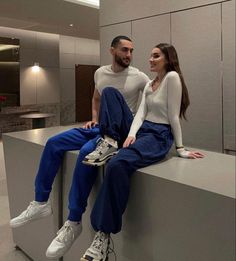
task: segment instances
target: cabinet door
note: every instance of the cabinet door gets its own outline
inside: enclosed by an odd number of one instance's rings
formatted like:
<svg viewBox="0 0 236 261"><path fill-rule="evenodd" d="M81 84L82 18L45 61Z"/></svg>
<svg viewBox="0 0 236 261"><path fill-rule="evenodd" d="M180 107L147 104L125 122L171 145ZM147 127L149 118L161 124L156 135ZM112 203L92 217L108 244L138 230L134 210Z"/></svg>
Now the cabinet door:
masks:
<svg viewBox="0 0 236 261"><path fill-rule="evenodd" d="M187 111L187 115L188 121L182 121L183 129L184 144L192 147L201 148L218 152L222 152L222 107L221 64L221 5L217 4L193 9L171 14L171 34L172 42L178 53L183 74L189 91L190 99L190 106Z"/></svg>
<svg viewBox="0 0 236 261"><path fill-rule="evenodd" d="M76 90L76 120L77 122L81 122L91 120L92 114L92 99L94 88L94 74L98 67L99 66L91 65L76 65L75 68Z"/></svg>

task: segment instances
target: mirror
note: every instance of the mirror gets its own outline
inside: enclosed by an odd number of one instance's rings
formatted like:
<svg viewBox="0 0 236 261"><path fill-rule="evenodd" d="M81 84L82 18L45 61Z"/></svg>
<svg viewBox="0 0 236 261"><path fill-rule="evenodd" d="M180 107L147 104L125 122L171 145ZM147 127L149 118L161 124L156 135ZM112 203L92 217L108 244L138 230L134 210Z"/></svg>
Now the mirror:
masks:
<svg viewBox="0 0 236 261"><path fill-rule="evenodd" d="M20 106L20 78L19 55L19 51L20 43L19 39L11 38L0 37L0 96L6 96L5 106Z"/></svg>

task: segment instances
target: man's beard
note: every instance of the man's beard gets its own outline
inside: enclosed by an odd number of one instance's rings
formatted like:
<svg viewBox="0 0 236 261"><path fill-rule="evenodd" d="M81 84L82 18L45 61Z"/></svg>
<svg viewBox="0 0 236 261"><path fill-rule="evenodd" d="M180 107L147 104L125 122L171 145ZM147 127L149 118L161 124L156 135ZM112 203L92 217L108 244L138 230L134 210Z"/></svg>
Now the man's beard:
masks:
<svg viewBox="0 0 236 261"><path fill-rule="evenodd" d="M119 56L115 55L115 62L122 67L125 68L129 67L130 63L130 59L128 64L123 62L123 61Z"/></svg>

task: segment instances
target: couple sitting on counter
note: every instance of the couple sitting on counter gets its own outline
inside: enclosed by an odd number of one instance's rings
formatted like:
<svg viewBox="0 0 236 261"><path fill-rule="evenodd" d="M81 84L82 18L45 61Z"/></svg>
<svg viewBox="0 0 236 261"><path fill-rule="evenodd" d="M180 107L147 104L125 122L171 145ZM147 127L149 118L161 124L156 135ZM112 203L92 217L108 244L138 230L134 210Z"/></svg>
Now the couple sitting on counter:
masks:
<svg viewBox="0 0 236 261"><path fill-rule="evenodd" d="M156 73L156 77L152 81L142 72L130 65L134 48L131 39L126 36L117 36L112 41L110 50L113 64L101 67L94 73L95 87L92 103L92 120L88 122L81 128L74 128L49 138L44 149L35 181L35 198L21 214L10 221L10 226L14 228L24 225L34 220L48 216L52 214L52 209L49 197L54 179L62 162L65 151L80 150L74 171L72 183L69 195L69 213L68 218L47 249L46 254L47 258L59 258L65 254L82 231L82 216L86 209L88 197L98 174L98 167L106 163L105 176L91 213L91 225L96 232L93 242L81 258L81 261L103 261L108 260L110 238L110 234L120 232L122 225L122 217L127 205L131 178L137 169L163 160L175 141L177 156L190 159L203 158L203 154L197 151L188 151L183 145L180 118L186 118L186 110L190 103L187 88L179 66L177 52L171 44L161 43L152 48L149 61L150 65L150 71ZM136 109L140 93L142 93L141 103L136 111Z"/></svg>

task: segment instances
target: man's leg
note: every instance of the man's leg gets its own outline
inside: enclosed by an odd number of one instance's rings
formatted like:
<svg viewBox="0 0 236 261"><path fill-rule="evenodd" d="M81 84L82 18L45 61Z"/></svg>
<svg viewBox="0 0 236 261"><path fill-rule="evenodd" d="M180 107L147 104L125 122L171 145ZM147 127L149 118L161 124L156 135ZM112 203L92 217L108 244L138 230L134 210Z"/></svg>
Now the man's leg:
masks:
<svg viewBox="0 0 236 261"><path fill-rule="evenodd" d="M82 145L99 134L99 128L94 128L89 130L85 129L72 129L57 135L49 139L46 145L42 155L39 168L38 173L35 180L35 201L31 202L27 209L21 213L18 217L12 219L10 222L11 227L17 227L42 217L50 215L52 211L50 203L48 200L50 192L51 192L52 184L56 175L61 164L65 151L72 150L80 149Z"/></svg>
<svg viewBox="0 0 236 261"><path fill-rule="evenodd" d="M35 200L40 202L47 201L52 188L52 185L59 168L62 162L65 151L79 150L86 143L91 139L99 135L99 129L96 127L91 129L75 128L65 132L59 134L53 137L48 140L42 155L40 163L39 168L35 181Z"/></svg>
<svg viewBox="0 0 236 261"><path fill-rule="evenodd" d="M95 151L87 155L83 163L91 165L98 166L102 165L115 154L117 153L118 147L122 147L122 145L128 134L133 118L133 116L121 93L112 87L108 87L103 90L101 98L99 118L99 125L101 134L105 139L101 139L96 148Z"/></svg>
<svg viewBox="0 0 236 261"><path fill-rule="evenodd" d="M98 168L93 166L89 166L82 163L83 158L95 149L97 142L98 137L95 138L86 143L80 150L78 158L76 164L73 176L72 184L69 195L69 208L70 214L69 212L68 220L73 221L81 221L82 214L84 213L87 205L87 201L88 197L97 177L98 173Z"/></svg>
<svg viewBox="0 0 236 261"><path fill-rule="evenodd" d="M81 219L87 205L87 200L98 173L98 169L95 167L82 164L82 161L87 154L94 150L98 136L97 136L86 143L80 150L73 176L72 184L69 195L69 208L70 212L67 220L63 226L58 232L56 237L53 240L49 246L46 252L46 256L49 258L59 258L65 254L70 248L78 237L82 231L82 226Z"/></svg>
<svg viewBox="0 0 236 261"><path fill-rule="evenodd" d="M133 120L133 116L123 96L119 91L112 87L108 87L103 90L101 98L99 118L99 122L100 132L103 137L106 135L119 142L119 145L122 145L128 134L131 124Z"/></svg>

